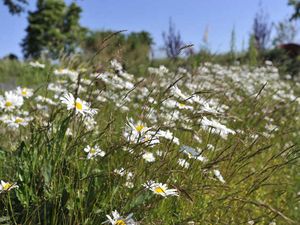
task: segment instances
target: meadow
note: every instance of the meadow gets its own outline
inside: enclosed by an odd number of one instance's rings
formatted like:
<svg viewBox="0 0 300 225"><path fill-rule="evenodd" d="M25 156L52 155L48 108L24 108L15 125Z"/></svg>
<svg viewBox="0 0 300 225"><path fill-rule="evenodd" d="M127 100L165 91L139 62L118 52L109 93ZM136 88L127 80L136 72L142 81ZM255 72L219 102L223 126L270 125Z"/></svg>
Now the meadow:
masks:
<svg viewBox="0 0 300 225"><path fill-rule="evenodd" d="M77 65L72 62L52 65L48 63L2 61L0 65L1 86L0 107L0 180L0 224L83 225L102 224L125 225L141 224L166 225L172 224L207 225L263 224L272 225L300 224L300 151L299 147L300 133L300 84L292 81L282 74L269 62L259 68L242 65L224 66L207 62L187 69L182 67L168 68L162 65L148 68L144 74L129 74L118 61L112 60L107 68L99 71L85 64Z"/></svg>

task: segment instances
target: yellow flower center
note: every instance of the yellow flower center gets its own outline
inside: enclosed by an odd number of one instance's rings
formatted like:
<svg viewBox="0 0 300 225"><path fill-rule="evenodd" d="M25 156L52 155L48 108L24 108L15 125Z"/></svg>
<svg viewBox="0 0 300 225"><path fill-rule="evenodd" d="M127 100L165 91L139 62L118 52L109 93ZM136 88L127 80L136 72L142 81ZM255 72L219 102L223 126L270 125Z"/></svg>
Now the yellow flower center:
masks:
<svg viewBox="0 0 300 225"><path fill-rule="evenodd" d="M78 110L82 110L83 108L83 106L80 102L76 101L75 104L75 108Z"/></svg>
<svg viewBox="0 0 300 225"><path fill-rule="evenodd" d="M21 93L24 97L25 96L27 95L27 89L24 88Z"/></svg>
<svg viewBox="0 0 300 225"><path fill-rule="evenodd" d="M126 225L125 221L123 220L117 220L115 224L116 225Z"/></svg>
<svg viewBox="0 0 300 225"><path fill-rule="evenodd" d="M161 187L157 187L153 190L157 193L165 193L165 192Z"/></svg>
<svg viewBox="0 0 300 225"><path fill-rule="evenodd" d="M145 127L141 124L140 124L136 126L136 130L139 132L141 132L144 128Z"/></svg>
<svg viewBox="0 0 300 225"><path fill-rule="evenodd" d="M5 106L7 107L11 107L12 106L12 102L10 101L6 101Z"/></svg>
<svg viewBox="0 0 300 225"><path fill-rule="evenodd" d="M6 191L9 190L12 185L13 184L7 183L6 183L2 186L4 188L2 189Z"/></svg>
<svg viewBox="0 0 300 225"><path fill-rule="evenodd" d="M179 103L179 107L185 107L185 104Z"/></svg>
<svg viewBox="0 0 300 225"><path fill-rule="evenodd" d="M20 123L24 121L24 119L20 118L16 118L15 121L15 123Z"/></svg>
<svg viewBox="0 0 300 225"><path fill-rule="evenodd" d="M96 149L95 148L91 148L90 152L91 154L95 154L96 153Z"/></svg>

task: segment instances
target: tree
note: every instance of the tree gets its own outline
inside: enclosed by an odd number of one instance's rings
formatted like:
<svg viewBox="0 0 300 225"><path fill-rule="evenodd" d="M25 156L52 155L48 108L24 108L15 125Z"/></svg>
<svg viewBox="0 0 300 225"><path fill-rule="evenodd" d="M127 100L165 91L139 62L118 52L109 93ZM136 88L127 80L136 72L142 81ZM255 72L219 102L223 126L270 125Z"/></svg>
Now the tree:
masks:
<svg viewBox="0 0 300 225"><path fill-rule="evenodd" d="M149 61L149 56L153 42L151 35L145 31L137 32L133 32L126 35L120 32L106 31L90 31L84 41L82 46L85 56L89 57L93 57L99 51L99 58L97 58L97 62L101 62L103 63L107 62L113 58L116 58L124 62L125 61L127 65L131 64L132 65L142 64Z"/></svg>
<svg viewBox="0 0 300 225"><path fill-rule="evenodd" d="M287 20L283 20L285 21L279 22L276 26L275 24L276 35L273 41L273 43L275 46L280 45L285 43L289 43L294 42L297 35L297 30L296 26L294 22Z"/></svg>
<svg viewBox="0 0 300 225"><path fill-rule="evenodd" d="M269 23L268 19L268 15L266 14L262 8L261 8L257 14L256 12L256 15L254 19L253 28L253 34L254 36L257 49L261 51L265 50L270 40L270 36L272 27Z"/></svg>
<svg viewBox="0 0 300 225"><path fill-rule="evenodd" d="M236 37L235 28L234 26L231 33L230 46L230 56L232 61L235 61L236 59Z"/></svg>
<svg viewBox="0 0 300 225"><path fill-rule="evenodd" d="M24 11L24 6L28 4L28 0L3 0L4 6L5 4L8 8L10 13L13 14L19 14Z"/></svg>
<svg viewBox="0 0 300 225"><path fill-rule="evenodd" d="M85 31L79 24L81 9L74 3L67 7L63 0L37 0L37 10L33 12L29 12L28 20L29 24L25 31L28 33L21 44L25 58L35 58L39 57L43 54L51 58L57 58L62 50L66 54L73 53L79 44L80 40L83 36Z"/></svg>
<svg viewBox="0 0 300 225"><path fill-rule="evenodd" d="M145 31L140 31L142 32L133 32L128 35L126 41L125 53L127 61L131 63L132 65L136 65L141 64L148 61L149 59L149 55L151 52L151 47L153 43L152 37L151 37L150 33L149 33Z"/></svg>
<svg viewBox="0 0 300 225"><path fill-rule="evenodd" d="M168 33L164 32L162 34L164 41L164 45L163 49L165 50L168 57L174 59L176 59L178 56L180 52L180 49L184 44L181 38L180 32L178 30L176 33L176 28L174 22L173 24L171 19L170 18L169 24L169 28Z"/></svg>
<svg viewBox="0 0 300 225"><path fill-rule="evenodd" d="M64 48L66 52L74 52L78 46L78 42L84 38L84 34L86 34L87 30L79 25L80 15L82 11L80 7L76 4L75 3L71 3L71 5L67 8L65 17L64 21L63 32L65 35L65 39L66 39Z"/></svg>
<svg viewBox="0 0 300 225"><path fill-rule="evenodd" d="M293 6L294 8L294 12L292 16L290 17L290 21L293 20L295 20L299 18L300 16L300 1L298 0L289 0L288 5Z"/></svg>

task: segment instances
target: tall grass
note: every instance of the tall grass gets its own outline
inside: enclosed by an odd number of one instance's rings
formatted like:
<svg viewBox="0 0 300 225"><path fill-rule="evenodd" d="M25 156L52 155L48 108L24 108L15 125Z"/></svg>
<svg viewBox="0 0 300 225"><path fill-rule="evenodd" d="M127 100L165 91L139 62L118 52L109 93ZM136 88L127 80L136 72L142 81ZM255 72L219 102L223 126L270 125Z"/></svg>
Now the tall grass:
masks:
<svg viewBox="0 0 300 225"><path fill-rule="evenodd" d="M268 66L251 70L247 67L223 67L218 65L206 64L188 71L181 68L171 71L164 67L152 68L141 78L131 76L115 62L104 73L96 74L88 67L79 71L75 79L70 79L68 72L60 76L54 75L55 66L47 65L45 69L34 68L25 63L4 62L0 68L2 81L29 86L34 88L34 95L26 99L20 109L12 111L1 110L0 161L0 179L17 183L20 188L0 193L0 223L7 224L100 224L107 220L106 215L117 209L123 216L132 213L137 224L274 224L299 224L300 219L299 132L300 128L299 115L300 104L294 91L300 87L280 80L276 68ZM95 124L91 125L88 118L80 115L74 110L68 110L60 99L66 91L90 103L98 112L94 117ZM163 183L178 191L179 196L162 197L153 193L142 185L151 180ZM5 116L20 115L30 117L29 124L13 129ZM107 154L88 159L84 149L88 145L93 146L97 145ZM135 139L129 124L140 124L151 129ZM152 163L145 160L144 153L152 153L155 159ZM158 136L159 132L168 130L172 133L171 138ZM36 99L39 95L51 99L53 103ZM179 159L185 159L185 166L178 164ZM116 170L125 172L120 175Z"/></svg>

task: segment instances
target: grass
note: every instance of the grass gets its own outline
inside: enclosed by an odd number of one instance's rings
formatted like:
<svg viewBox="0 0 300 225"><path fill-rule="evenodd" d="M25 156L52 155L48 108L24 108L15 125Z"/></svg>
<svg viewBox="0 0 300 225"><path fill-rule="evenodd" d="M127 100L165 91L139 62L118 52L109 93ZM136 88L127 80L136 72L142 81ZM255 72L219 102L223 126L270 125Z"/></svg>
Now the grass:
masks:
<svg viewBox="0 0 300 225"><path fill-rule="evenodd" d="M0 64L1 83L26 86L34 89L34 95L24 99L24 104L16 111L1 110L0 162L0 178L5 181L16 182L20 188L0 192L0 224L101 224L107 220L106 215L117 209L124 218L131 213L137 224L267 224L299 224L300 219L299 132L299 102L296 94L300 86L279 79L279 75L274 67L249 68L244 66L223 67L215 64L204 64L186 71L178 68L171 71L163 67L151 69L141 77L131 77L122 69L112 66L108 68L106 74L90 75L93 71L88 67L73 81L66 75L58 76L54 75L55 66L47 65L45 69L34 68L25 63L5 61ZM60 100L66 91L88 102L98 111L93 120L97 124L91 124L91 120L67 108ZM159 196L143 186L149 180L167 184L168 188L176 189L179 196ZM105 153L104 157L98 156L88 159L84 150L87 145L100 147ZM31 121L26 125L13 128L9 119L14 114ZM127 123L139 124L152 129L136 136ZM155 161L149 162L143 157L145 153L152 153ZM159 132L168 130L172 133L171 137L158 136ZM186 168L178 163L178 159L184 159L190 165ZM36 96L45 96L53 101L39 101ZM124 168L122 176L116 171Z"/></svg>

